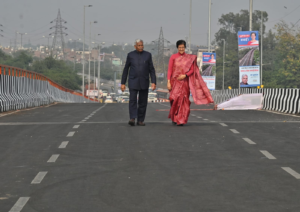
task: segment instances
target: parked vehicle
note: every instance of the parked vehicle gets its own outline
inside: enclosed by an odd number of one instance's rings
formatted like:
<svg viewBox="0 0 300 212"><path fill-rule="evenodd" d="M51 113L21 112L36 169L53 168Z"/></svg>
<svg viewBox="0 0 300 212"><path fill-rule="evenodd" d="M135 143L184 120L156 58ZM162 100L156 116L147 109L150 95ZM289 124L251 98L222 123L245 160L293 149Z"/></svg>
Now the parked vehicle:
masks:
<svg viewBox="0 0 300 212"><path fill-rule="evenodd" d="M122 99L122 103L129 103L129 97L123 97Z"/></svg>
<svg viewBox="0 0 300 212"><path fill-rule="evenodd" d="M111 96L107 96L104 103L113 103L113 100Z"/></svg>

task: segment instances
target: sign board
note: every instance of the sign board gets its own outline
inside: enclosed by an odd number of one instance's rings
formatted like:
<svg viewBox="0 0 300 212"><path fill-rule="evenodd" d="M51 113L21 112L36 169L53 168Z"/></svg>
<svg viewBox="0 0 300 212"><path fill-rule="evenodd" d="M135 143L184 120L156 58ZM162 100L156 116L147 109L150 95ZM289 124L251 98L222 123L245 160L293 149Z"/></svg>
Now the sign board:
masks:
<svg viewBox="0 0 300 212"><path fill-rule="evenodd" d="M215 90L215 88L216 76L202 76L203 79L207 86L209 90Z"/></svg>

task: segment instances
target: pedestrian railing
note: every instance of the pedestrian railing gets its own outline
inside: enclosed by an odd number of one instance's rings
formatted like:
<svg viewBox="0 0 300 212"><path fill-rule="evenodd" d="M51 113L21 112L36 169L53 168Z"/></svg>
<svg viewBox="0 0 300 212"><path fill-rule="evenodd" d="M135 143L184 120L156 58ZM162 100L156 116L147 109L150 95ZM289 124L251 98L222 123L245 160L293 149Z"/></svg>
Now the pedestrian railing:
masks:
<svg viewBox="0 0 300 212"><path fill-rule="evenodd" d="M300 113L300 89L294 88L296 89L288 88L265 88L261 89L253 88L243 88L239 89L217 90L211 91L211 93L215 103L217 104L221 103L241 94L262 93L264 97L263 109L267 110L271 110L285 113L298 114Z"/></svg>
<svg viewBox="0 0 300 212"><path fill-rule="evenodd" d="M14 67L4 65L0 65L0 112L23 109L24 108L40 106L50 104L54 102L72 103L76 103L95 102L84 95L83 97L82 94L66 88L54 82L41 74L35 72L29 71Z"/></svg>

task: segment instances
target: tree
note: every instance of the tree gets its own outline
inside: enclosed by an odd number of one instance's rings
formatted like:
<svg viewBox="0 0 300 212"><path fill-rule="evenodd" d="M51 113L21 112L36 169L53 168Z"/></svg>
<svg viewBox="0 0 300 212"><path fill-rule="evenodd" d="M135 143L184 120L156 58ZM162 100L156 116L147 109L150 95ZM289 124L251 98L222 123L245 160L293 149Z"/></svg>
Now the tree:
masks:
<svg viewBox="0 0 300 212"><path fill-rule="evenodd" d="M278 61L277 59L278 72L276 73L277 83L278 86L286 88L300 88L300 28L291 27L283 21L282 21L275 26L277 32L276 37L277 43L276 50L278 53Z"/></svg>

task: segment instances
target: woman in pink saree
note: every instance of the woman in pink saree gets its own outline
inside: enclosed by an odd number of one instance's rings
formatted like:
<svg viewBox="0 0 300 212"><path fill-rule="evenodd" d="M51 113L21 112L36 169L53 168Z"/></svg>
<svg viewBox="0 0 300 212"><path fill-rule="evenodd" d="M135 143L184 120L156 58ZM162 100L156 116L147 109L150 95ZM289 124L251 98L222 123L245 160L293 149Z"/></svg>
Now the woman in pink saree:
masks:
<svg viewBox="0 0 300 212"><path fill-rule="evenodd" d="M191 91L194 102L196 105L213 103L213 99L208 88L200 75L198 66L197 65L197 56L188 54L185 53L186 43L184 40L179 40L176 44L178 49L178 53L172 55L169 62L168 75L168 89L170 92L170 96L169 98L171 106L169 117L174 125L182 126L187 123L190 112L190 105L191 103L189 99Z"/></svg>

